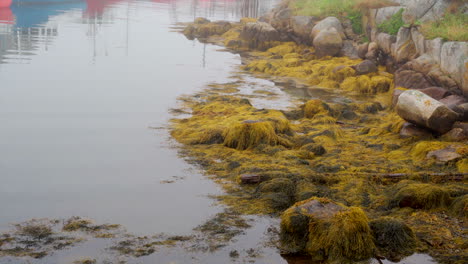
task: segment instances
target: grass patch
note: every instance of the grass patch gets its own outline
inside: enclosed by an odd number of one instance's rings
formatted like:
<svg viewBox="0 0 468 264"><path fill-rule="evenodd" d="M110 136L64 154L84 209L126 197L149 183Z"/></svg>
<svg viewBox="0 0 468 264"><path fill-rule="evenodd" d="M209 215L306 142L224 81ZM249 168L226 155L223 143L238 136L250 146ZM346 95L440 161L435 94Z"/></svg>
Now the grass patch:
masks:
<svg viewBox="0 0 468 264"><path fill-rule="evenodd" d="M468 24L468 14L458 12L456 13L448 13L440 20L426 23L421 26L421 30L424 36L430 39L440 37L447 41L468 41L468 31L465 29Z"/></svg>
<svg viewBox="0 0 468 264"><path fill-rule="evenodd" d="M363 34L362 18L363 14L366 10L371 9L393 6L397 6L399 5L388 0L297 0L291 2L291 7L295 10L298 15L323 17L334 16L340 18L346 18L351 20L353 31L357 34Z"/></svg>
<svg viewBox="0 0 468 264"><path fill-rule="evenodd" d="M403 7L389 19L378 25L378 27L379 31L387 33L392 35L396 35L401 27L405 24L402 18L402 15L404 11Z"/></svg>

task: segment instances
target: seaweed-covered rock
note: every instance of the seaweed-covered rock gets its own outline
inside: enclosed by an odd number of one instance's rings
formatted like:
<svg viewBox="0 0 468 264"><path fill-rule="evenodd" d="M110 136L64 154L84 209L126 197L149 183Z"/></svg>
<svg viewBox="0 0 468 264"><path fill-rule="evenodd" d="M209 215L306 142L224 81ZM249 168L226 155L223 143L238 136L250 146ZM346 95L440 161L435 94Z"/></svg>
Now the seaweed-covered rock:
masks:
<svg viewBox="0 0 468 264"><path fill-rule="evenodd" d="M458 120L459 115L440 102L417 90L406 90L399 96L396 108L398 115L407 121L433 130L442 134L447 132L451 129L454 122Z"/></svg>
<svg viewBox="0 0 468 264"><path fill-rule="evenodd" d="M369 259L372 255L375 248L367 217L363 211L359 208L353 207L349 208L325 198L318 198L314 197L304 201L297 203L284 212L281 218L281 227L280 240L282 249L291 253L306 253L312 256L312 259L319 260L326 260L346 262L347 261L355 261Z"/></svg>
<svg viewBox="0 0 468 264"><path fill-rule="evenodd" d="M306 118L312 118L317 115L320 114L328 114L329 110L330 109L328 105L321 100L317 99L307 101L302 107L303 111L303 116Z"/></svg>
<svg viewBox="0 0 468 264"><path fill-rule="evenodd" d="M295 186L292 180L285 178L277 178L261 183L258 187L257 191L261 199L267 203L271 208L278 211L283 210L287 208L294 202Z"/></svg>
<svg viewBox="0 0 468 264"><path fill-rule="evenodd" d="M390 205L392 207L396 206L403 207L408 207L416 209L424 209L443 208L447 206L450 202L450 197L449 192L445 189L436 185L432 184L414 183L405 181L396 186L396 191L395 196L391 198Z"/></svg>
<svg viewBox="0 0 468 264"><path fill-rule="evenodd" d="M370 222L370 227L374 236L376 245L379 250L385 257L394 262L398 262L404 257L408 256L414 253L416 242L415 236L411 228L401 221L390 217L382 217Z"/></svg>
<svg viewBox="0 0 468 264"><path fill-rule="evenodd" d="M324 29L319 32L313 39L313 45L316 51L316 55L320 58L326 56L335 56L339 54L341 50L343 43L342 37L338 31L333 27L332 28Z"/></svg>
<svg viewBox="0 0 468 264"><path fill-rule="evenodd" d="M189 25L183 30L183 34L189 39L200 38L207 38L214 35L221 35L225 33L232 28L231 22L223 21L209 22L209 20L204 20L200 18L197 18L194 23Z"/></svg>
<svg viewBox="0 0 468 264"><path fill-rule="evenodd" d="M453 215L461 217L468 218L468 194L466 194L462 196L455 199L451 205L450 207L450 211Z"/></svg>
<svg viewBox="0 0 468 264"><path fill-rule="evenodd" d="M224 145L228 147L233 148L240 150L244 150L253 148L261 144L274 145L292 145L286 139L280 138L277 134L275 130L275 126L271 122L267 121L252 121L248 120L241 123L232 125L224 131Z"/></svg>
<svg viewBox="0 0 468 264"><path fill-rule="evenodd" d="M308 144L307 144L302 147L301 146L301 150L306 150L304 151L310 152L317 156L320 156L325 154L326 152L325 148L321 145L316 143L310 143Z"/></svg>

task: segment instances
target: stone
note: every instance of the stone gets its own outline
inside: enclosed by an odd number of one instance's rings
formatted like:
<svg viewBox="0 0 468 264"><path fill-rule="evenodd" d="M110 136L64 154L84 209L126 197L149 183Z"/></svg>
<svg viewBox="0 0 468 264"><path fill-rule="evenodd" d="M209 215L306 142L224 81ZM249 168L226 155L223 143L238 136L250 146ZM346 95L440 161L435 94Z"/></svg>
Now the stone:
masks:
<svg viewBox="0 0 468 264"><path fill-rule="evenodd" d="M367 55L369 43L364 43L359 45L358 44L357 51L359 58L364 59L365 59L366 53Z"/></svg>
<svg viewBox="0 0 468 264"><path fill-rule="evenodd" d="M240 36L243 39L251 43L254 48L259 44L264 42L275 41L280 41L280 35L277 30L267 23L263 22L249 22L243 26Z"/></svg>
<svg viewBox="0 0 468 264"><path fill-rule="evenodd" d="M354 45L352 40L345 40L344 42L343 40L343 45L341 50L340 53L341 56L345 56L350 58L353 59L359 59L358 52L355 46Z"/></svg>
<svg viewBox="0 0 468 264"><path fill-rule="evenodd" d="M309 16L293 16L291 19L291 26L294 34L298 37L306 44L311 44L312 40L311 41L310 35L314 26L314 22L315 20L313 17Z"/></svg>
<svg viewBox="0 0 468 264"><path fill-rule="evenodd" d="M407 61L411 60L417 57L418 53L417 55L416 47L411 37L411 28L401 27L398 32L397 34L397 38L395 43L392 47L392 54L395 59L397 63L403 63Z"/></svg>
<svg viewBox="0 0 468 264"><path fill-rule="evenodd" d="M455 122L453 126L453 128L459 128L463 129L464 133L466 133L468 136L468 122L466 121L462 122Z"/></svg>
<svg viewBox="0 0 468 264"><path fill-rule="evenodd" d="M431 87L435 85L423 74L422 73L411 70L400 70L395 73L394 78L396 87L402 87L412 89L421 89Z"/></svg>
<svg viewBox="0 0 468 264"><path fill-rule="evenodd" d="M335 17L327 17L316 24L313 28L311 32L311 39L314 40L318 35L321 31L330 29L331 28L335 28L338 33L342 39L346 38L343 28L340 21Z"/></svg>
<svg viewBox="0 0 468 264"><path fill-rule="evenodd" d="M441 62L440 66L442 71L452 77L462 89L461 90L465 96L468 96L468 83L465 78L467 74L468 68L468 42L447 42L442 45L441 52Z"/></svg>
<svg viewBox="0 0 468 264"><path fill-rule="evenodd" d="M420 138L428 138L432 137L432 133L428 130L425 128L423 128L408 122L405 122L402 127L399 134L401 138L417 137Z"/></svg>
<svg viewBox="0 0 468 264"><path fill-rule="evenodd" d="M457 112L459 112L455 110L459 107L457 106L466 103L467 101L464 97L457 95L451 95L439 100L439 102L443 103L444 104L449 108Z"/></svg>
<svg viewBox="0 0 468 264"><path fill-rule="evenodd" d="M294 12L290 9L288 8L284 8L275 13L272 20L270 22L272 26L278 29L283 29L287 28L290 24L291 18Z"/></svg>
<svg viewBox="0 0 468 264"><path fill-rule="evenodd" d="M377 72L378 70L377 66L373 61L369 60L364 60L364 61L356 65L352 66L352 67L356 72L356 74L361 75Z"/></svg>
<svg viewBox="0 0 468 264"><path fill-rule="evenodd" d="M442 163L444 164L458 160L463 157L461 155L457 153L455 148L453 147L448 147L443 149L431 151L427 154L426 158L435 158L438 163Z"/></svg>
<svg viewBox="0 0 468 264"><path fill-rule="evenodd" d="M462 128L454 128L448 132L441 137L443 140L448 141L463 141L468 139L468 131L466 131Z"/></svg>
<svg viewBox="0 0 468 264"><path fill-rule="evenodd" d="M429 87L419 90L422 92L436 100L440 100L446 97L451 95L452 93L446 89L441 87Z"/></svg>
<svg viewBox="0 0 468 264"><path fill-rule="evenodd" d="M396 37L386 33L378 33L376 40L377 43L380 48L383 52L387 54L391 54L391 50L392 44L396 42Z"/></svg>
<svg viewBox="0 0 468 264"><path fill-rule="evenodd" d="M458 114L450 109L444 104L417 90L408 90L400 94L396 107L396 110L399 116L405 120L412 123L432 130L441 134L443 134L449 131L454 123L458 120L459 116Z"/></svg>
<svg viewBox="0 0 468 264"><path fill-rule="evenodd" d="M335 56L339 54L343 45L343 41L339 33L336 29L332 27L332 28L321 30L316 36L313 40L313 44L316 52L316 56L320 58L326 56Z"/></svg>

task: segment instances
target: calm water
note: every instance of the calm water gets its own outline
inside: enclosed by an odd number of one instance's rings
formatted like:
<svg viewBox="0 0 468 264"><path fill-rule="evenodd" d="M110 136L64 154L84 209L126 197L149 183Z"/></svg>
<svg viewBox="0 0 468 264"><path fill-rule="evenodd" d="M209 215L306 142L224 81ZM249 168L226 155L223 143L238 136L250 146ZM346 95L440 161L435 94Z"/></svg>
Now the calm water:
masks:
<svg viewBox="0 0 468 264"><path fill-rule="evenodd" d="M208 195L222 193L218 187L177 155L177 150L167 131L169 109L177 106L177 96L194 93L210 82L227 82L231 73L240 63L240 56L221 51L219 47L188 40L170 28L179 22L188 22L199 16L233 21L245 16L257 16L269 10L277 0L155 0L151 1L87 0L52 5L18 6L0 10L0 232L11 228L10 224L34 218L65 218L76 215L93 219L99 223L106 222L122 224L129 232L137 234L151 234L161 232L173 234L185 234L221 210ZM228 254L233 248L241 251L261 246L265 230L274 220L258 217L250 230L223 250L211 253L189 253L180 248L171 249L129 262L134 263L223 263L231 261L241 263L247 259L230 260ZM96 240L58 253L37 262L42 263L71 263L80 256L93 256L102 262L107 241ZM273 248L264 247L256 263L286 263ZM258 85L281 91L270 82L252 78L242 92L249 93ZM0 263L18 263L19 259L3 258ZM258 107L268 107L268 102L257 101ZM277 102L277 106L288 107L288 102ZM160 183L167 180L176 182L169 184Z"/></svg>
<svg viewBox="0 0 468 264"><path fill-rule="evenodd" d="M266 11L272 2L263 1L260 8L257 1L113 1L87 0L58 5L22 6L1 11L0 42L0 180L0 230L6 228L9 223L40 217L66 217L74 215L86 216L97 220L122 224L134 232L187 232L217 210L206 195L218 192L217 187L180 159L171 145L166 129L152 129L166 126L169 118L168 109L176 105L176 97L185 93L193 93L209 81L224 81L233 65L240 63L237 55L215 51L220 48L186 40L183 35L171 32L170 28L174 23L193 20L197 15L217 19L238 20L241 16ZM165 180L171 180L173 176L185 178L172 184L159 184ZM246 2L254 6L250 9L242 9Z"/></svg>

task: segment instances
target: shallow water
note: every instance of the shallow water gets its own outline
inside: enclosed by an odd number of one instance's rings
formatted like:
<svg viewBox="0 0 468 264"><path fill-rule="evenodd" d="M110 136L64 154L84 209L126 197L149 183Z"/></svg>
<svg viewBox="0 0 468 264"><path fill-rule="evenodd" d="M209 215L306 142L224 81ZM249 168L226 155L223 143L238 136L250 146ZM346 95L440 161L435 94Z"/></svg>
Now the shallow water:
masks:
<svg viewBox="0 0 468 264"><path fill-rule="evenodd" d="M212 19L236 20L245 16L257 16L267 11L277 0L240 0L236 1L156 0L151 1L87 0L54 5L18 6L0 10L0 181L0 232L10 229L11 224L34 218L66 218L76 215L93 219L100 223L106 222L121 224L132 234L152 234L162 232L173 234L186 234L222 209L208 195L221 193L219 187L201 174L199 170L180 158L167 129L168 120L172 117L168 110L177 106L177 97L184 94L192 94L213 82L220 83L232 81L231 71L240 65L240 56L223 51L218 47L188 40L182 35L171 31L176 22L189 22L200 15ZM266 239L265 230L277 220L266 217L253 217L253 226L231 244L216 252L194 253L179 247L162 250L152 255L137 259L123 259L132 263L221 263L225 262L286 263L273 248L263 245L262 241ZM42 263L70 263L83 256L92 256L103 262L110 257L104 251L113 241L95 239L35 262ZM289 107L289 96L271 82L243 75L244 85L240 87L240 92L251 96L258 87L279 94L275 102L276 109ZM256 98L251 101L258 108L268 107L271 101L265 98ZM27 263L27 259L2 258L0 263ZM252 259L246 251L252 247L261 255ZM239 250L240 258L229 258L229 251ZM113 255L112 262L120 259Z"/></svg>

